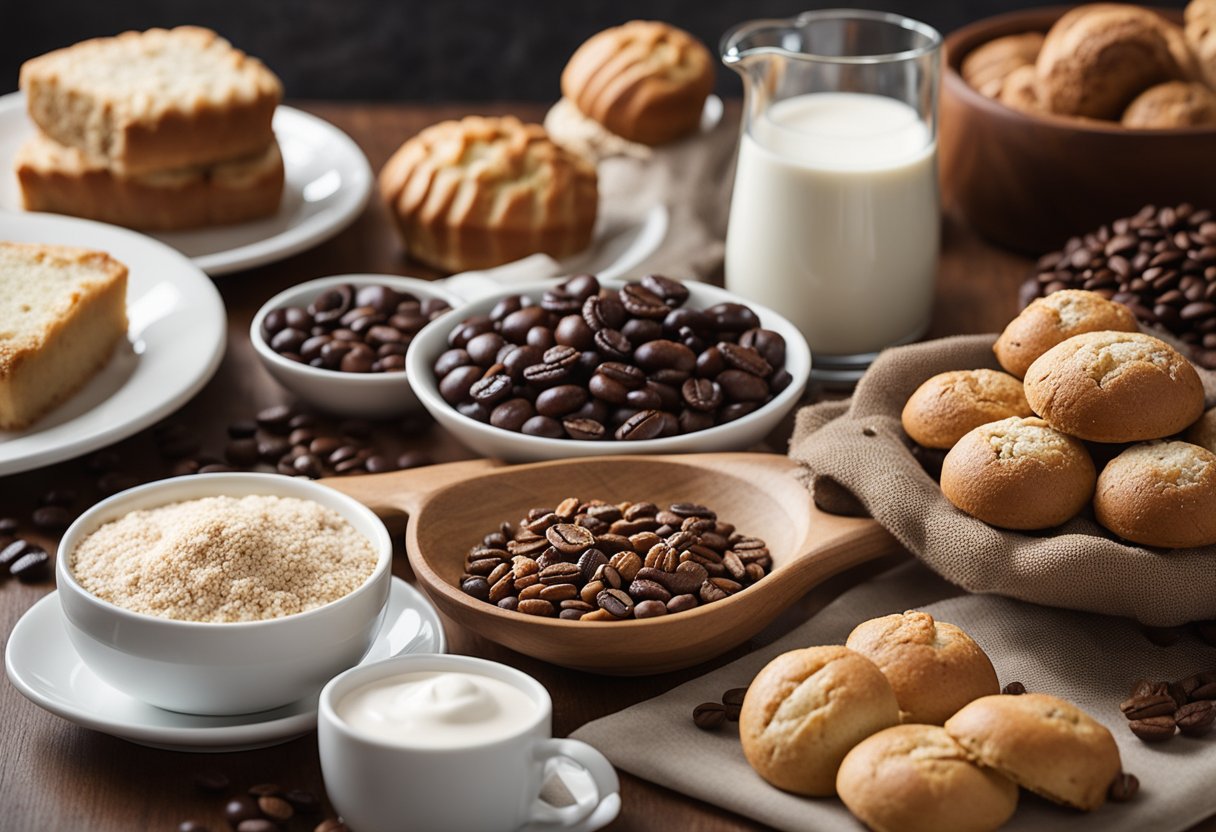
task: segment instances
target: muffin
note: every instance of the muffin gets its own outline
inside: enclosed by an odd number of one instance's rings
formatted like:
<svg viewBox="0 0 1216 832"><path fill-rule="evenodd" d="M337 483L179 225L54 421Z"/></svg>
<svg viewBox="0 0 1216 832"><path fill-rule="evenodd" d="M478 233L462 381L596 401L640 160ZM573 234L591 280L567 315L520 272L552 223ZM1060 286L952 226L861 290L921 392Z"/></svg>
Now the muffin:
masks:
<svg viewBox="0 0 1216 832"><path fill-rule="evenodd" d="M411 257L449 273L495 267L539 252L561 259L588 247L597 215L597 175L592 163L552 142L540 125L524 124L514 117L469 117L456 121L447 121L428 127L402 145L383 168L379 180L380 191Z"/></svg>
<svg viewBox="0 0 1216 832"><path fill-rule="evenodd" d="M983 522L1006 529L1025 530L1049 528L1060 524L1076 515L1092 498L1096 475L1092 461L1082 442L1052 428L1041 419L1012 417L976 428L963 437L947 454L942 466L941 487L944 495L958 508Z"/></svg>
<svg viewBox="0 0 1216 832"><path fill-rule="evenodd" d="M1033 66L1044 41L1044 35L1036 31L996 38L978 47L969 53L961 64L961 74L968 84L984 95L994 98L1000 97L1008 77L1020 67Z"/></svg>
<svg viewBox="0 0 1216 832"><path fill-rule="evenodd" d="M927 612L909 611L873 619L859 624L849 635L845 646L872 660L888 679L899 703L902 722L941 725L964 705L980 697L998 693L1000 689L995 671L988 657L975 641L955 625L936 621Z"/></svg>
<svg viewBox="0 0 1216 832"><path fill-rule="evenodd" d="M923 447L949 449L966 433L978 426L1007 417L1032 415L1019 380L1007 374L986 369L945 372L932 377L923 383L909 398L902 412L901 421L907 435Z"/></svg>
<svg viewBox="0 0 1216 832"><path fill-rule="evenodd" d="M814 796L834 795L837 770L848 751L866 736L899 723L899 707L894 692L881 671L868 659L841 646L824 646L792 651L777 657L762 669L749 687L740 712L739 729L744 756L759 775L774 786L798 794Z"/></svg>
<svg viewBox="0 0 1216 832"><path fill-rule="evenodd" d="M1025 378L1025 393L1033 411L1058 430L1086 440L1110 443L1133 442L1165 437L1180 432L1197 420L1203 411L1204 395L1200 378L1191 364L1170 345L1147 334L1124 332L1092 332L1071 337L1047 351L1030 365Z"/></svg>
<svg viewBox="0 0 1216 832"><path fill-rule="evenodd" d="M989 832L997 829L1012 817L1018 802L1018 787L1002 774L975 765L943 728L927 725L900 725L875 733L854 747L846 756L837 775L837 792L847 808L874 832Z"/></svg>
<svg viewBox="0 0 1216 832"><path fill-rule="evenodd" d="M1216 93L1203 84L1195 82L1171 81L1151 87L1135 98L1123 114L1122 123L1125 127L1145 129L1162 129L1216 126Z"/></svg>
<svg viewBox="0 0 1216 832"><path fill-rule="evenodd" d="M618 136L647 145L658 145L695 132L698 128L704 104L714 85L714 60L704 45L689 33L659 21L632 21L597 33L581 45L570 59L561 76L561 89L564 97L575 103L579 110Z"/></svg>
<svg viewBox="0 0 1216 832"><path fill-rule="evenodd" d="M1045 352L1070 337L1087 332L1102 331L1138 332L1135 316L1127 306L1111 301L1096 293L1082 290L1069 289L1054 292L1031 303L1007 325L994 346L994 352L1000 364L1006 371L1020 379L1024 378L1031 363Z"/></svg>
<svg viewBox="0 0 1216 832"><path fill-rule="evenodd" d="M1049 695L1031 693L1018 696L997 695L985 697L970 703L945 723L945 730L976 763L1001 773L1019 785L1052 801L1086 811L1098 808L1105 800L1108 787L1121 770L1120 752L1110 731L1072 703Z"/></svg>
<svg viewBox="0 0 1216 832"><path fill-rule="evenodd" d="M1158 441L1132 446L1106 465L1098 479L1094 502L1095 517L1104 527L1123 538L1147 546L1174 548L1188 548L1216 544L1216 453L1200 446L1180 441Z"/></svg>
<svg viewBox="0 0 1216 832"><path fill-rule="evenodd" d="M1037 75L1033 65L1026 65L1013 70L1007 78L998 97L1000 102L1014 109L1030 113L1041 113L1044 108L1039 96Z"/></svg>

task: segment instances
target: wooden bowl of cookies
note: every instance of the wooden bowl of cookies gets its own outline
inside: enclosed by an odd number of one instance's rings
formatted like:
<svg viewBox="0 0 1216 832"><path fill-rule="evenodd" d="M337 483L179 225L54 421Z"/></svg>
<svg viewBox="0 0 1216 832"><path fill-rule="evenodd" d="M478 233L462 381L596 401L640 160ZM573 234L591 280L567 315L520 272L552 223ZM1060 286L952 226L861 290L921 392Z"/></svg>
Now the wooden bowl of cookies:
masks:
<svg viewBox="0 0 1216 832"><path fill-rule="evenodd" d="M957 30L945 39L946 63L942 85L940 151L944 197L974 229L994 243L1036 255L1059 247L1067 238L1103 224L1110 216L1131 215L1143 204L1210 203L1216 191L1216 166L1211 163L1216 137L1216 124L1152 128L1125 126L1118 118L1141 124L1126 109L1147 89L1182 76L1206 77L1206 83L1193 88L1200 96L1216 79L1216 43L1189 50L1194 63L1179 71L1186 58L1149 73L1125 79L1126 88L1105 98L1089 93L1080 95L1068 84L1087 67L1065 66L1063 74L1044 64L1049 42L1030 65L1025 57L1009 56L1014 68L1004 77L1009 87L996 93L969 71L975 86L964 78L964 63L975 51L1003 37L1048 32L1069 10L1068 6L1021 11L989 18ZM1151 41L1167 55L1184 53L1180 12L1161 10L1164 36ZM1098 20L1087 37L1056 44L1053 54L1100 55L1092 45L1107 36L1103 32L1115 25ZM1115 68L1145 65L1144 53L1125 53ZM1059 115L1045 110L1049 105L1092 115ZM1034 51L1034 46L1009 40L1010 51ZM1208 37L1216 42L1216 19L1212 20ZM1157 123L1182 123L1176 114ZM1120 74L1105 66L1104 79Z"/></svg>

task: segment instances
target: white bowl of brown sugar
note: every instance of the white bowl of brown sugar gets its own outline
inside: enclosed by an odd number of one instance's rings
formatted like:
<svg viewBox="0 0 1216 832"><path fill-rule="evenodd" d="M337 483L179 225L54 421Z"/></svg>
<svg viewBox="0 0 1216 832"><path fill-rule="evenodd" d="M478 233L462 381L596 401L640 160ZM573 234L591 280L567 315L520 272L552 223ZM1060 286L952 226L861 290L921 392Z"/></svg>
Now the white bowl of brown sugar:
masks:
<svg viewBox="0 0 1216 832"><path fill-rule="evenodd" d="M226 715L256 712L288 704L314 693L333 676L357 663L369 648L382 617L390 588L392 544L385 527L371 511L350 498L310 481L268 474L235 473L199 475L165 480L134 488L102 501L79 517L61 539L57 563L57 582L69 638L83 661L98 677L132 697L167 710L196 714Z"/></svg>

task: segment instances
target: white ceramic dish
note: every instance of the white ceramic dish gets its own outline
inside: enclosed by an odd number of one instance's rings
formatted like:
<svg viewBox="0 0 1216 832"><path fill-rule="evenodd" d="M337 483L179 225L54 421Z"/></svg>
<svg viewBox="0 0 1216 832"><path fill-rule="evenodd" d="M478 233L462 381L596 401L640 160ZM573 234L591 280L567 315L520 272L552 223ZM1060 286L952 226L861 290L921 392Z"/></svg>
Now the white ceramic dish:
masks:
<svg viewBox="0 0 1216 832"><path fill-rule="evenodd" d="M288 106L278 107L272 124L283 155L286 180L280 209L274 216L235 225L174 232L156 232L151 235L191 258L197 266L213 276L248 269L285 258L322 243L351 224L365 208L371 192L373 175L365 155L350 137L329 122ZM35 129L26 112L24 95L18 91L0 98L0 210L21 211L20 191L10 164L20 146Z"/></svg>
<svg viewBox="0 0 1216 832"><path fill-rule="evenodd" d="M94 675L75 651L69 639L58 593L53 591L31 607L16 624L8 638L5 661L8 678L20 692L38 706L70 722L143 745L175 751L212 752L241 751L283 743L311 731L316 725L319 688L287 706L259 713L234 716L202 716L177 713L153 707L123 694ZM393 578L384 618L370 649L358 664L368 664L406 653L443 653L447 646L439 615L422 593L400 579Z"/></svg>
<svg viewBox="0 0 1216 832"><path fill-rule="evenodd" d="M791 323L771 309L744 300L720 288L694 281L684 281L691 293L686 305L699 310L723 302L745 303L756 313L764 327L781 334L787 345L785 369L792 375L792 382L770 402L754 412L732 422L692 433L643 441L589 441L531 436L494 427L461 414L441 397L432 368L437 357L448 348L447 339L452 327L469 317L488 313L503 297L521 293L538 300L545 289L561 283L557 280L506 289L465 305L433 321L416 336L406 356L407 372L412 388L427 411L460 441L480 455L515 462L541 461L593 455L656 454L740 451L752 448L769 434L801 397L810 374L811 355L804 337ZM601 280L605 288L620 288L626 281Z"/></svg>
<svg viewBox="0 0 1216 832"><path fill-rule="evenodd" d="M210 280L188 259L167 246L135 232L95 222L46 214L13 214L0 212L0 240L62 244L104 250L128 266L128 343L119 347L110 363L71 398L24 431L0 431L0 476L52 464L112 444L164 418L195 395L217 370L225 348L227 320L222 299Z"/></svg>
<svg viewBox="0 0 1216 832"><path fill-rule="evenodd" d="M129 489L92 506L69 527L59 544L55 577L69 637L77 653L95 675L132 697L162 708L190 714L215 715L246 714L280 707L295 701L336 674L356 664L369 648L382 618L391 579L392 542L384 525L369 509L345 495L308 480L270 474L234 473L171 478ZM242 496L258 494L310 500L337 512L370 542L378 557L374 571L359 588L333 602L292 616L251 622L207 623L168 619L127 610L89 593L77 582L70 567L71 554L83 538L103 524L134 511L207 496Z"/></svg>
<svg viewBox="0 0 1216 832"><path fill-rule="evenodd" d="M300 398L326 411L343 416L380 419L398 416L420 409L420 405L409 384L404 372L374 373L349 373L312 367L283 357L270 348L261 334L262 323L272 310L293 306L305 307L320 294L333 286L348 283L357 288L371 284L379 284L423 298L437 298L454 307L461 305L459 298L432 282L413 278L371 274L352 274L317 279L291 287L274 296L261 307L252 320L249 336L256 353L267 371L282 385Z"/></svg>

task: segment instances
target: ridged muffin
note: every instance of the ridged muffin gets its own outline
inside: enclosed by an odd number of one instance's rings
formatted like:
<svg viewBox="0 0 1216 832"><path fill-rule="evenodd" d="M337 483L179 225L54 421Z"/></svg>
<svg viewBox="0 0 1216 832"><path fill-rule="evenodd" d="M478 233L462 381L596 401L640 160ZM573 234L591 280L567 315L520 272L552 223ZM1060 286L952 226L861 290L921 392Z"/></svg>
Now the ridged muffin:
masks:
<svg viewBox="0 0 1216 832"><path fill-rule="evenodd" d="M635 20L597 33L579 47L570 59L561 75L561 88L564 97L575 103L580 111L622 138L648 145L658 145L692 133L697 129L706 98L713 89L715 63L707 48L689 33L663 22Z"/></svg>
<svg viewBox="0 0 1216 832"><path fill-rule="evenodd" d="M1106 465L1098 479L1094 502L1095 518L1106 528L1123 538L1147 546L1174 548L1188 548L1216 544L1216 454L1205 448L1183 441L1158 441L1131 446Z"/></svg>
<svg viewBox="0 0 1216 832"><path fill-rule="evenodd" d="M1121 122L1125 127L1144 129L1162 129L1216 126L1216 93L1202 83L1177 81L1171 81L1151 87L1136 97L1124 112Z"/></svg>
<svg viewBox="0 0 1216 832"><path fill-rule="evenodd" d="M1033 66L1044 41L1044 35L1037 31L1000 37L979 46L965 57L961 66L961 73L966 82L986 96L996 98L1001 96L1007 78L1020 67Z"/></svg>
<svg viewBox="0 0 1216 832"><path fill-rule="evenodd" d="M379 188L411 257L447 272L492 268L539 252L561 259L585 249L591 241L598 205L597 175L592 163L554 143L540 125L522 123L514 117L468 117L457 121L445 121L427 128L403 143L379 174Z"/></svg>
<svg viewBox="0 0 1216 832"><path fill-rule="evenodd" d="M1191 0L1184 12L1186 40L1196 57L1204 77L1209 85L1216 89L1216 0Z"/></svg>
<svg viewBox="0 0 1216 832"><path fill-rule="evenodd" d="M901 422L907 435L923 447L949 449L965 434L979 425L1014 416L1031 416L1032 412L1024 394L1021 381L1008 374L988 369L945 372L929 378L909 398L901 414Z"/></svg>
<svg viewBox="0 0 1216 832"><path fill-rule="evenodd" d="M1048 350L1072 336L1088 332L1101 331L1138 332L1138 326L1134 315L1127 306L1109 300L1094 292L1068 289L1054 292L1031 303L1006 326L993 348L998 361L1006 371L1020 379L1024 378L1031 363Z"/></svg>

